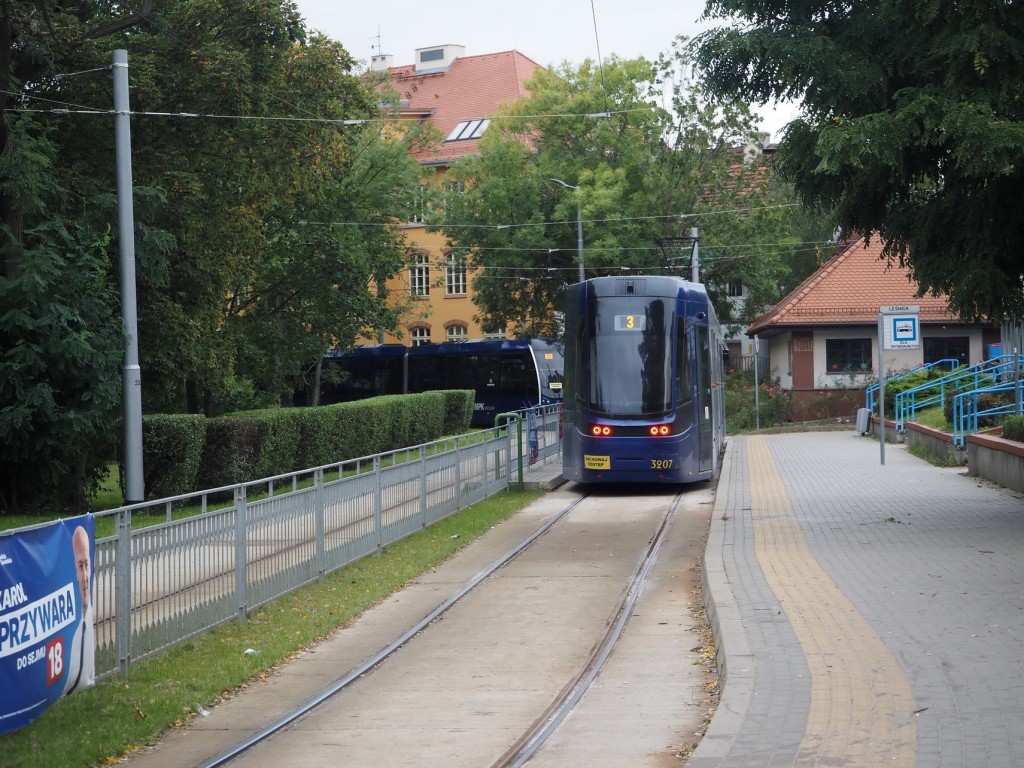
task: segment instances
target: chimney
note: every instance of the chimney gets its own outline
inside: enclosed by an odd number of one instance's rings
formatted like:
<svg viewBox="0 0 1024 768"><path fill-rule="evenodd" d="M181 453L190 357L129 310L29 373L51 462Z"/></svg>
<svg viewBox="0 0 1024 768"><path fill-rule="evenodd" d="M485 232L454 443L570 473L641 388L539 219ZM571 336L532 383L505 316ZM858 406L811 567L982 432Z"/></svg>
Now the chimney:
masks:
<svg viewBox="0 0 1024 768"><path fill-rule="evenodd" d="M393 60L393 56L389 54L379 54L371 56L370 69L372 71L386 71L392 67Z"/></svg>

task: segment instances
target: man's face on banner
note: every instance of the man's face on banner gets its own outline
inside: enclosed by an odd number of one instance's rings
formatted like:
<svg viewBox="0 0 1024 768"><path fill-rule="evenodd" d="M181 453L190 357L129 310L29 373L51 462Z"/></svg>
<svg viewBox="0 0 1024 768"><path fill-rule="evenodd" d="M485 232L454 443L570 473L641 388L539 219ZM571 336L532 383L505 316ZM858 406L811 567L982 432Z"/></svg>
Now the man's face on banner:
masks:
<svg viewBox="0 0 1024 768"><path fill-rule="evenodd" d="M81 594L83 611L89 606L89 596L91 569L90 551L88 534L83 527L77 527L73 535L73 546L75 561L76 573Z"/></svg>

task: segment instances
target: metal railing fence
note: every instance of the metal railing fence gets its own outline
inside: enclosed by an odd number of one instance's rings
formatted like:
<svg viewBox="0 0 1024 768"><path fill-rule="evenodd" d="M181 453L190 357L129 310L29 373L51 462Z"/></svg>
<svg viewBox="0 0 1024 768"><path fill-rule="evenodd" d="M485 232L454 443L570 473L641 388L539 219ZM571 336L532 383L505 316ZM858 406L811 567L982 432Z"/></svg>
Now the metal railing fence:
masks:
<svg viewBox="0 0 1024 768"><path fill-rule="evenodd" d="M953 398L953 445L962 449L966 444L966 436L980 432L982 420L988 417L994 417L1024 414L1024 383L1019 377L975 390L956 394ZM982 399L986 395L995 396L996 402L986 404ZM1008 401L1000 403L999 396Z"/></svg>
<svg viewBox="0 0 1024 768"><path fill-rule="evenodd" d="M250 611L426 527L509 486L519 473L519 462L545 461L560 453L559 406L530 409L537 435L518 434L516 429L488 429L409 448L231 486L136 504L95 514L116 518L115 533L96 539L93 589L97 678L127 671L130 665L228 621L244 618ZM160 516L158 524L133 526L133 518Z"/></svg>
<svg viewBox="0 0 1024 768"><path fill-rule="evenodd" d="M995 383L1004 378L1019 365L1019 356L1001 356L967 367L960 367L941 377L922 384L917 387L897 393L894 405L896 429L904 432L906 423L914 420L918 411L937 405L943 405L948 397L955 393L980 389Z"/></svg>
<svg viewBox="0 0 1024 768"><path fill-rule="evenodd" d="M887 384L898 380L903 379L923 371L929 371L935 368L941 368L952 370L959 366L959 361L952 358L948 358L921 365L897 373L887 374ZM876 382L865 388L865 407L873 413L875 412L875 405L881 383Z"/></svg>

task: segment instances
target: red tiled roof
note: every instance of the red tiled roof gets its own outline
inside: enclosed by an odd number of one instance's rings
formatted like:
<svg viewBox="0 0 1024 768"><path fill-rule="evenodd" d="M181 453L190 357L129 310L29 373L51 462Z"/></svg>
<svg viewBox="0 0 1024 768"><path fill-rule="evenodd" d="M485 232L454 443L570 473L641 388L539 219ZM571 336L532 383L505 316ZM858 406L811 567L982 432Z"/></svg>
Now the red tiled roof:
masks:
<svg viewBox="0 0 1024 768"><path fill-rule="evenodd" d="M913 305L920 306L920 323L956 322L958 318L948 310L948 297L917 296L918 285L911 279L909 270L896 264L889 265L881 256L883 244L876 234L868 246L862 237L854 240L772 308L755 320L747 329L747 335L759 334L769 336L797 327L817 326L858 325L876 323L880 306Z"/></svg>
<svg viewBox="0 0 1024 768"><path fill-rule="evenodd" d="M458 57L446 71L417 74L414 65L391 67L392 84L401 99L408 101L408 106L401 110L407 113L429 112L429 120L445 137L462 121L489 117L500 106L527 94L524 85L541 66L516 50L482 55ZM444 142L439 148L419 152L414 155L421 163L445 164L461 157L477 153L478 140Z"/></svg>

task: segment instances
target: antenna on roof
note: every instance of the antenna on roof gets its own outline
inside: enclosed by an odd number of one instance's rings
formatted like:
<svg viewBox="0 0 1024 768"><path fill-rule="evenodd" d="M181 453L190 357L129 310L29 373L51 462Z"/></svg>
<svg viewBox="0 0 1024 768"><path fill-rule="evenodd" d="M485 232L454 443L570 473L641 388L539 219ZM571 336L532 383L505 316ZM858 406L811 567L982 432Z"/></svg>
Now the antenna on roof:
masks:
<svg viewBox="0 0 1024 768"><path fill-rule="evenodd" d="M377 43L375 47L372 43L371 46L371 50L375 49L379 52L382 52L381 33L380 27L378 24L378 29L376 37ZM369 39L374 40L373 36Z"/></svg>

